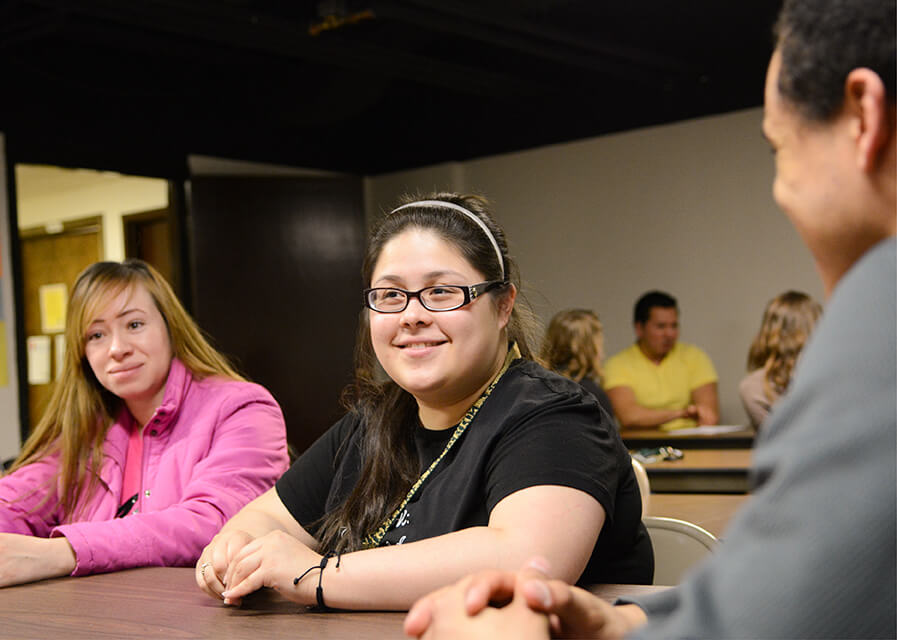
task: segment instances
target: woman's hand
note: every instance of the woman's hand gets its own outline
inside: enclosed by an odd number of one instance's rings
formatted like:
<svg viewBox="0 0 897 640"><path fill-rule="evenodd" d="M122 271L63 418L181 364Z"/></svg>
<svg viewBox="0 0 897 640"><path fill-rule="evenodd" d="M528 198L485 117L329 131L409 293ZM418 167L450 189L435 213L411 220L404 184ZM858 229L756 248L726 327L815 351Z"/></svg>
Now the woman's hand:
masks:
<svg viewBox="0 0 897 640"><path fill-rule="evenodd" d="M196 564L195 578L199 587L213 598L222 599L225 588L223 578L231 562L242 549L254 540L253 536L243 530L232 530L219 532L204 549Z"/></svg>
<svg viewBox="0 0 897 640"><path fill-rule="evenodd" d="M204 549L196 563L195 579L199 587L213 598L224 599L226 604L237 604L242 596L258 588L242 588L229 598L225 598L225 592L237 585L233 577L237 564L249 554L259 549L258 541L265 540L264 549L273 549L273 540L280 540L275 533L299 544L305 553L314 556L309 562L319 562L320 557L310 551L309 546L316 546L316 541L295 520L283 504L273 487L241 509L221 530ZM306 555L284 560L291 572L295 566L305 570ZM239 573L240 582L248 573Z"/></svg>
<svg viewBox="0 0 897 640"><path fill-rule="evenodd" d="M290 600L304 604L315 604L315 593L318 577L318 570L311 571L297 585L293 584L294 579L302 574L308 568L319 564L322 556L316 553L296 538L283 531L275 530L260 537L245 545L228 564L223 581L226 589L222 594L225 604L238 604L243 597L263 587L274 588Z"/></svg>
<svg viewBox="0 0 897 640"><path fill-rule="evenodd" d="M48 578L70 575L76 566L76 558L73 549L65 537L41 538L20 534L0 533L0 587L15 585Z"/></svg>

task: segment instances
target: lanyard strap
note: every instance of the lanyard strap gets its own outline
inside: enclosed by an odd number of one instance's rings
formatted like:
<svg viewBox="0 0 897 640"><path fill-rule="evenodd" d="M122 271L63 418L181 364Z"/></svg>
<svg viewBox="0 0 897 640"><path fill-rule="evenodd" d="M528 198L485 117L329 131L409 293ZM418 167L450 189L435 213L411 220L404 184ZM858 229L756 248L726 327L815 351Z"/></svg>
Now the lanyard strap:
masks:
<svg viewBox="0 0 897 640"><path fill-rule="evenodd" d="M395 512L384 521L377 530L366 536L362 542L362 548L367 549L377 547L402 512L426 480L452 447L460 438L474 419L480 409L512 362L522 357L516 343L511 345L502 367L496 376L478 399L470 408L455 429L451 437L440 454L421 475L411 488Z"/></svg>

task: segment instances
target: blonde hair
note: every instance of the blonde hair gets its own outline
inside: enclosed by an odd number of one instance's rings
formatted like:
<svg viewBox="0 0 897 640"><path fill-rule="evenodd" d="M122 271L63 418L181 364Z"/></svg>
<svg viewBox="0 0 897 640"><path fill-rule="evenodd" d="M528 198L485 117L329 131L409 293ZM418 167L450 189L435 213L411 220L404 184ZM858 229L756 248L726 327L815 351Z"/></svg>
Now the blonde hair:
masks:
<svg viewBox="0 0 897 640"><path fill-rule="evenodd" d="M806 294L794 291L788 291L770 300L764 312L761 327L750 348L747 364L748 372L763 368L765 372L764 381L764 391L768 399L772 399L786 390L790 382L793 370L802 349L822 312L821 306Z"/></svg>
<svg viewBox="0 0 897 640"><path fill-rule="evenodd" d="M76 518L85 500L94 493L102 482L98 475L103 459L102 448L109 426L122 408L122 400L100 385L85 355L86 331L101 307L111 298L142 285L148 291L167 326L172 352L198 380L215 375L235 380L244 380L220 353L213 348L187 313L164 278L151 266L140 260L130 259L120 262L98 262L86 268L78 277L73 288L67 314L63 369L53 388L47 408L9 472L58 452L59 460L55 481L59 492L57 499L65 518ZM47 493L47 500L53 492L50 487L42 487Z"/></svg>
<svg viewBox="0 0 897 640"><path fill-rule="evenodd" d="M602 367L604 346L603 327L597 315L593 311L584 309L569 309L557 313L551 320L542 345L541 357L548 368L578 382L588 376L600 384L604 381Z"/></svg>

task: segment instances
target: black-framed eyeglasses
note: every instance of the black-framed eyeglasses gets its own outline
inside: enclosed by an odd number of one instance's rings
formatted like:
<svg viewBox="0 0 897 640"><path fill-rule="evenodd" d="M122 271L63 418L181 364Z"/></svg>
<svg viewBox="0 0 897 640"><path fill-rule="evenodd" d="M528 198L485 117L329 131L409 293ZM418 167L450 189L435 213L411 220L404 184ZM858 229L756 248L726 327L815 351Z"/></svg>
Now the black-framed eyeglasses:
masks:
<svg viewBox="0 0 897 640"><path fill-rule="evenodd" d="M448 311L460 308L470 303L478 297L488 292L508 284L507 280L494 280L471 285L438 285L423 288L417 291L410 291L393 287L368 288L364 290L364 303L367 308L380 313L398 313L404 311L412 298L417 298L423 307L430 311Z"/></svg>

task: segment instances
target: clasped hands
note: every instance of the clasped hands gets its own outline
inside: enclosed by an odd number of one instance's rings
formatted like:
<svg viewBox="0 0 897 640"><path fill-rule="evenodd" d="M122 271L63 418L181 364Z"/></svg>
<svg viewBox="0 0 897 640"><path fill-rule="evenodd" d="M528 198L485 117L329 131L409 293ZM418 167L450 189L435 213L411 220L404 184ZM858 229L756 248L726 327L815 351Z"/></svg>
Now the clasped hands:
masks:
<svg viewBox="0 0 897 640"><path fill-rule="evenodd" d="M452 585L433 592L417 601L406 616L404 630L407 635L425 640L439 640L443 638L481 638L512 637L523 640L549 638L619 638L645 621L645 615L635 604L615 607L582 589L548 577L549 567L545 558L533 558L518 572L488 570L471 575Z"/></svg>
<svg viewBox="0 0 897 640"><path fill-rule="evenodd" d="M213 598L220 599L229 605L239 605L244 597L263 587L273 588L292 601L304 604L314 604L317 575L314 571L294 586L293 580L307 568L320 563L321 556L294 537L283 531L275 530L255 538L245 531L231 530L217 534L203 551L196 565L195 578L199 587Z"/></svg>
<svg viewBox="0 0 897 640"><path fill-rule="evenodd" d="M690 404L683 410L683 413L681 417L695 420L698 425L714 425L717 421L713 411L707 407L696 404Z"/></svg>

